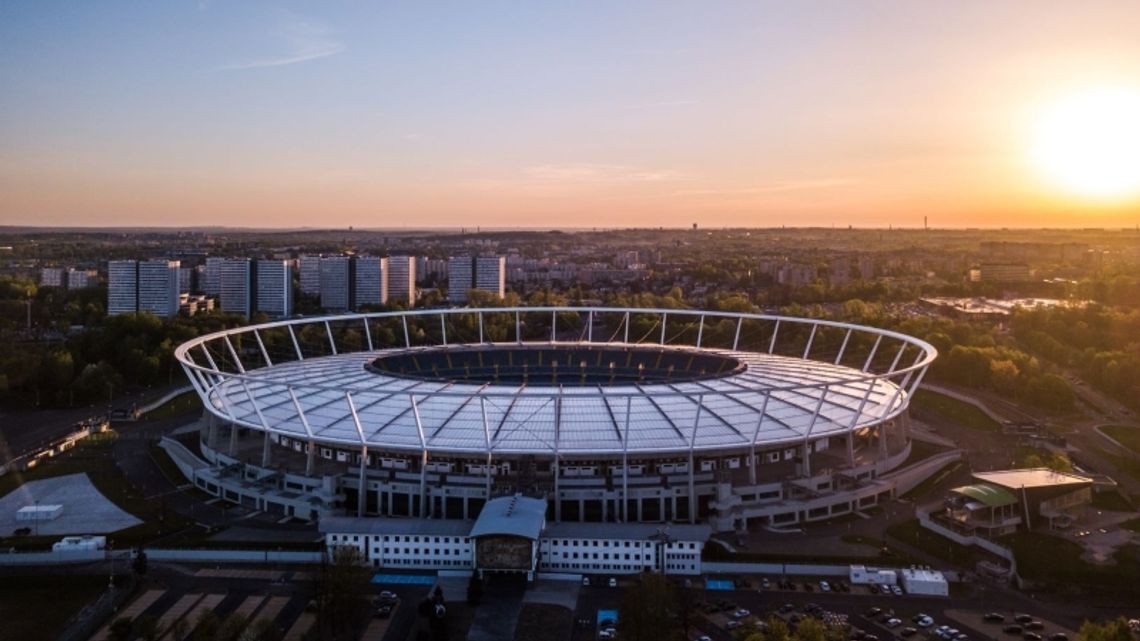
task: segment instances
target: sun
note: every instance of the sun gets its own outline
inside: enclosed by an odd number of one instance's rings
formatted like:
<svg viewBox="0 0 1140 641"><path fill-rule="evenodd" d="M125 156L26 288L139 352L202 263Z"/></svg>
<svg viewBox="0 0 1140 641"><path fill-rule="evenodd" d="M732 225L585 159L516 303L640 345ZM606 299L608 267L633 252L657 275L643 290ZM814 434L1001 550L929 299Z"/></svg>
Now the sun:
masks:
<svg viewBox="0 0 1140 641"><path fill-rule="evenodd" d="M1075 195L1097 199L1118 199L1140 194L1140 90L1121 88L1104 88L1072 95L1047 107L1036 122L1030 154L1034 163L1050 183Z"/></svg>

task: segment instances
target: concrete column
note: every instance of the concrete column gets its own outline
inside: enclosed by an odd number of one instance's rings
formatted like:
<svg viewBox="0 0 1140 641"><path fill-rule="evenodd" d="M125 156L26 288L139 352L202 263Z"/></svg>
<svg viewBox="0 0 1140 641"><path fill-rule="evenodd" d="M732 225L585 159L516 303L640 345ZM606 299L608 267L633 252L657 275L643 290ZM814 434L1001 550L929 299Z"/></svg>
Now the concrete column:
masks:
<svg viewBox="0 0 1140 641"><path fill-rule="evenodd" d="M271 444L269 432L265 432L263 442L262 461L261 463L262 467L267 468L270 466L270 458Z"/></svg>
<svg viewBox="0 0 1140 641"><path fill-rule="evenodd" d="M410 491L407 495L408 508L408 512L409 516L417 516L414 507L415 507L414 496Z"/></svg>
<svg viewBox="0 0 1140 641"><path fill-rule="evenodd" d="M881 423L878 428L879 436L879 447L881 460L886 458L888 455L888 451L886 439L886 423Z"/></svg>
<svg viewBox="0 0 1140 641"><path fill-rule="evenodd" d="M210 414L208 421L207 446L211 449L216 451L218 446L218 418L212 414Z"/></svg>
<svg viewBox="0 0 1140 641"><path fill-rule="evenodd" d="M237 450L237 446L238 430L237 426L231 423L230 428L229 456L236 458Z"/></svg>
<svg viewBox="0 0 1140 641"><path fill-rule="evenodd" d="M658 512L659 518L663 519L665 512L665 497L660 495L658 499L659 505L659 510Z"/></svg>
<svg viewBox="0 0 1140 641"><path fill-rule="evenodd" d="M678 516L677 507L677 499L676 495L670 496L671 506L671 510L672 520L679 520ZM690 495L690 500L692 500L692 495Z"/></svg>
<svg viewBox="0 0 1140 641"><path fill-rule="evenodd" d="M585 521L584 515L585 499L579 499L578 504L578 518L579 522Z"/></svg>
<svg viewBox="0 0 1140 641"><path fill-rule="evenodd" d="M469 497L464 497L462 501L463 509L463 519L468 521L469 517Z"/></svg>
<svg viewBox="0 0 1140 641"><path fill-rule="evenodd" d="M307 445L305 476L312 476L314 471L314 464L316 449L316 445L311 439L307 444Z"/></svg>
<svg viewBox="0 0 1140 641"><path fill-rule="evenodd" d="M855 467L854 454L854 440L855 436L853 432L849 432L845 438L846 444L847 459L849 467Z"/></svg>
<svg viewBox="0 0 1140 641"><path fill-rule="evenodd" d="M367 460L368 450L367 446L362 446L359 468L358 495L358 516L364 516L366 505L367 486L366 483Z"/></svg>
<svg viewBox="0 0 1140 641"><path fill-rule="evenodd" d="M641 498L636 498L636 505L638 521L639 522L643 521L643 507Z"/></svg>
<svg viewBox="0 0 1140 641"><path fill-rule="evenodd" d="M805 442L803 445L803 466L802 470L804 478L811 478L810 447L810 442Z"/></svg>
<svg viewBox="0 0 1140 641"><path fill-rule="evenodd" d="M602 510L602 522L607 522L608 518L609 498L603 498L601 502Z"/></svg>
<svg viewBox="0 0 1140 641"><path fill-rule="evenodd" d="M562 518L560 484L560 461L556 455L553 463L554 483L555 515L555 522L561 522Z"/></svg>

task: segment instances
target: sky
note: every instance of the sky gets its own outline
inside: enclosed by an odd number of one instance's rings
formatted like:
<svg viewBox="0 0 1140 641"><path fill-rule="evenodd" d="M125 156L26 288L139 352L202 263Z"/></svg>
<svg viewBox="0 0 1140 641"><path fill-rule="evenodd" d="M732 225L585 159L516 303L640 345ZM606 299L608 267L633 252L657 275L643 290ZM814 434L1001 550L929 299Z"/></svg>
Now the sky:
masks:
<svg viewBox="0 0 1140 641"><path fill-rule="evenodd" d="M845 1L449 2L73 2L0 0L0 225L335 227L524 227L528 228L821 225L930 226L1133 226L1140 221L1140 193L1098 199L1066 191L1032 164L1033 126L1050 103L1095 87L1140 87L1140 1Z"/></svg>

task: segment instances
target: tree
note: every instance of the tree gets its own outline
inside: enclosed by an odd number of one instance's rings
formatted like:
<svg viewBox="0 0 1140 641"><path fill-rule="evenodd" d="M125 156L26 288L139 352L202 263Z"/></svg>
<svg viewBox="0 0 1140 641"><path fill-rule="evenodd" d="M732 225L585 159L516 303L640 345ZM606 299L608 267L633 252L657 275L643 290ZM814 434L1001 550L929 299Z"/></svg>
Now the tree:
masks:
<svg viewBox="0 0 1140 641"><path fill-rule="evenodd" d="M317 624L318 636L323 639L354 641L368 615L369 607L367 596L370 590L371 574L359 550L353 547L341 546L333 548L332 558L323 562L318 574L316 599L317 605Z"/></svg>
<svg viewBox="0 0 1140 641"><path fill-rule="evenodd" d="M625 590L620 607L618 624L619 638L631 641L672 641L684 638L677 622L677 608L675 591L665 576L654 573L642 573L640 577L640 584L631 586Z"/></svg>
<svg viewBox="0 0 1140 641"><path fill-rule="evenodd" d="M130 618L122 617L115 620L109 627L109 641L126 641L130 638L132 622Z"/></svg>
<svg viewBox="0 0 1140 641"><path fill-rule="evenodd" d="M466 600L469 606L477 606L481 601L483 590L482 582L477 573L473 573L468 583Z"/></svg>
<svg viewBox="0 0 1140 641"><path fill-rule="evenodd" d="M136 621L137 636L145 641L156 641L162 631L159 628L159 621L157 617L153 615L142 615Z"/></svg>
<svg viewBox="0 0 1140 641"><path fill-rule="evenodd" d="M1087 620L1081 627L1078 633L1078 641L1132 641L1133 637L1128 621L1123 616L1100 624Z"/></svg>

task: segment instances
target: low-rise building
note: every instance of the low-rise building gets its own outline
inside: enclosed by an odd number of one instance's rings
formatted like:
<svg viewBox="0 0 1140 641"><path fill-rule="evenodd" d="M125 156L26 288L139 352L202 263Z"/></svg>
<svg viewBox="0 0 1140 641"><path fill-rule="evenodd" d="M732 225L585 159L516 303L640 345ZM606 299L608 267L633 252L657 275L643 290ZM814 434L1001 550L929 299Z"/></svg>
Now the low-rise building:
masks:
<svg viewBox="0 0 1140 641"><path fill-rule="evenodd" d="M951 522L957 529L991 538L1012 533L1022 527L1029 529L1046 526L1051 529L1068 527L1074 520L1074 509L1091 502L1093 480L1089 477L1055 471L1047 468L1028 468L974 473L974 483L952 489L945 503L944 518Z"/></svg>

